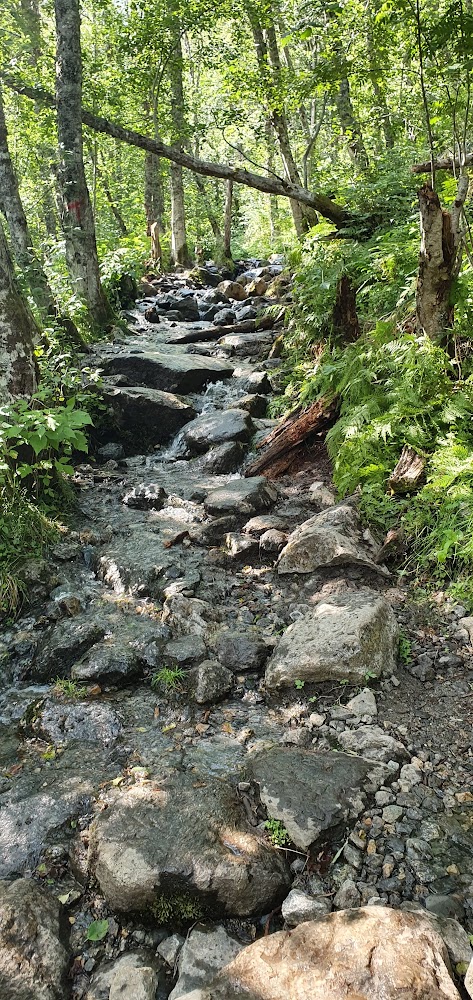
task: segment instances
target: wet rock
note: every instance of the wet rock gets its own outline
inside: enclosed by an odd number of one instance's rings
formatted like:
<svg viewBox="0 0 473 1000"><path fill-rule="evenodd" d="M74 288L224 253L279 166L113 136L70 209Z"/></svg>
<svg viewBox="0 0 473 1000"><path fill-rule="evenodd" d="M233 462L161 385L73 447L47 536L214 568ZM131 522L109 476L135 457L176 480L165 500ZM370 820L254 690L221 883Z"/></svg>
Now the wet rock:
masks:
<svg viewBox="0 0 473 1000"><path fill-rule="evenodd" d="M252 517L242 528L242 532L250 534L258 538L264 533L269 530L284 531L286 527L286 523L284 519L274 515L269 515L262 514Z"/></svg>
<svg viewBox="0 0 473 1000"><path fill-rule="evenodd" d="M127 593L142 597L160 597L165 584L165 572L177 561L172 549L165 547L166 536L163 531L159 534L136 530L127 538L115 539L98 559L97 572L98 577L118 594Z"/></svg>
<svg viewBox="0 0 473 1000"><path fill-rule="evenodd" d="M247 297L247 293L243 285L236 281L227 280L219 283L217 287L218 291L224 295L229 299L237 301L244 301Z"/></svg>
<svg viewBox="0 0 473 1000"><path fill-rule="evenodd" d="M73 664L102 639L105 633L105 629L95 622L77 616L72 620L67 620L59 623L54 627L46 630L40 642L31 664L24 670L23 677L46 681L67 677Z"/></svg>
<svg viewBox="0 0 473 1000"><path fill-rule="evenodd" d="M274 335L271 331L249 333L228 334L219 340L220 346L229 349L232 355L243 358L248 357L257 358L261 359L266 357L273 343Z"/></svg>
<svg viewBox="0 0 473 1000"><path fill-rule="evenodd" d="M189 686L194 695L195 700L198 704L213 703L219 701L232 689L235 675L218 661L205 660L200 665L189 671L188 676Z"/></svg>
<svg viewBox="0 0 473 1000"><path fill-rule="evenodd" d="M208 984L218 972L236 957L242 949L243 945L227 934L222 926L203 928L197 927L190 932L180 952L178 960L178 982L169 996L169 1000L177 1000L191 990Z"/></svg>
<svg viewBox="0 0 473 1000"><path fill-rule="evenodd" d="M334 837L343 830L348 818L356 816L363 810L366 797L363 789L374 777L371 763L360 757L340 753L320 752L274 747L255 756L250 762L251 776L259 784L261 800L265 806L269 816L281 821L295 845L300 849L306 851L322 837ZM383 781L380 774L377 781Z"/></svg>
<svg viewBox="0 0 473 1000"><path fill-rule="evenodd" d="M268 404L267 397L257 393L249 394L238 399L234 405L239 409L245 410L252 416L257 418L265 416Z"/></svg>
<svg viewBox="0 0 473 1000"><path fill-rule="evenodd" d="M364 589L356 592L350 591L328 598L289 627L280 639L266 670L266 684L270 689L286 686L292 686L296 680L319 682L327 680L347 680L352 683L364 683L366 675L378 677L383 673L392 674L395 670L398 641L398 628L392 609L377 592Z"/></svg>
<svg viewBox="0 0 473 1000"><path fill-rule="evenodd" d="M193 598L188 598L180 593L166 599L163 609L162 621L168 625L176 636L187 636L191 635L201 637L205 635L214 616L212 607L207 603L201 600Z"/></svg>
<svg viewBox="0 0 473 1000"><path fill-rule="evenodd" d="M250 416L246 411L235 409L231 409L210 414L205 414L192 421L184 430L184 438L188 447L195 453L207 451L212 446L230 441L236 441L249 442L254 429Z"/></svg>
<svg viewBox="0 0 473 1000"><path fill-rule="evenodd" d="M61 829L65 823L90 808L90 801L93 788L91 772L85 778L78 768L74 768L74 773L62 778L53 773L43 776L38 792L35 783L26 780L16 783L13 789L0 795L0 877L5 878L34 869L45 846ZM103 768L103 781L106 772Z"/></svg>
<svg viewBox="0 0 473 1000"><path fill-rule="evenodd" d="M231 440L212 447L209 450L201 460L201 467L204 472L212 475L216 475L234 472L238 470L243 459L244 451L243 444L239 441L235 441Z"/></svg>
<svg viewBox="0 0 473 1000"><path fill-rule="evenodd" d="M367 567L377 572L387 574L385 567L377 565L375 561L379 548L366 530L362 531L356 509L350 503L343 503L329 508L310 518L297 528L290 536L287 545L281 554L278 564L278 570L280 574L296 573L301 574L310 573L320 567L353 564Z"/></svg>
<svg viewBox="0 0 473 1000"><path fill-rule="evenodd" d="M0 882L0 994L5 1000L63 1000L70 996L70 982L68 978L69 955L67 948L68 933L63 909L56 899L48 895L47 891L31 880L20 879L10 884Z"/></svg>
<svg viewBox="0 0 473 1000"><path fill-rule="evenodd" d="M317 919L325 915L331 911L331 904L328 898L315 898L298 889L292 889L282 904L281 910L283 919L288 927L295 927L304 922Z"/></svg>
<svg viewBox="0 0 473 1000"><path fill-rule="evenodd" d="M163 656L166 662L182 667L189 666L196 662L205 658L207 650L201 636L189 634L168 643L164 649Z"/></svg>
<svg viewBox="0 0 473 1000"><path fill-rule="evenodd" d="M31 724L31 731L55 745L72 741L91 742L107 746L112 744L120 734L122 727L117 714L111 706L105 703L98 702L84 703L68 703L47 699L35 708Z"/></svg>
<svg viewBox="0 0 473 1000"><path fill-rule="evenodd" d="M386 761L406 758L407 754L404 745L377 726L364 725L354 730L346 730L338 735L339 741L344 750L360 754L371 760Z"/></svg>
<svg viewBox="0 0 473 1000"><path fill-rule="evenodd" d="M189 402L171 393L143 387L118 387L104 390L103 397L111 412L113 425L121 433L125 449L128 454L151 445L168 443L183 426L195 417L195 411Z"/></svg>
<svg viewBox="0 0 473 1000"><path fill-rule="evenodd" d="M252 305L244 305L241 307L239 307L235 310L237 322L241 322L247 320L252 320L257 318L258 312L256 308Z"/></svg>
<svg viewBox="0 0 473 1000"><path fill-rule="evenodd" d="M185 322L191 322L199 319L199 310L197 300L192 296L186 296L175 301L175 307L181 320Z"/></svg>
<svg viewBox="0 0 473 1000"><path fill-rule="evenodd" d="M234 480L208 494L204 502L206 509L211 513L238 513L248 514L271 507L277 499L277 488L263 477L255 477L251 478Z"/></svg>
<svg viewBox="0 0 473 1000"><path fill-rule="evenodd" d="M228 378L232 375L233 367L225 362L205 357L149 351L141 354L131 354L119 353L108 358L100 358L100 364L106 374L121 374L130 380L130 385L144 386L151 389L164 391L170 393L185 394L201 390L206 384Z"/></svg>
<svg viewBox="0 0 473 1000"><path fill-rule="evenodd" d="M110 795L109 808L96 817L90 832L89 865L111 907L118 910L139 911L153 907L158 913L160 897L187 906L194 904L194 913L207 908L215 915L223 914L241 916L267 912L282 901L290 884L289 868L280 854L247 829L242 806L230 784L208 779L203 787L193 776L179 773L154 788L140 786Z"/></svg>
<svg viewBox="0 0 473 1000"><path fill-rule="evenodd" d="M272 388L271 383L266 373L262 371L256 371L246 375L239 380L242 390L250 394L260 394L267 395L272 392Z"/></svg>
<svg viewBox="0 0 473 1000"><path fill-rule="evenodd" d="M293 930L279 932L262 938L242 951L213 981L208 988L187 995L186 1000L251 1000L269 997L273 1000L287 1000L295 996L299 1000L358 1000L398 1000L402 996L414 1000L459 1000L459 995L450 975L447 950L441 938L420 914L406 913L381 906L372 906L354 910L334 912L317 921L303 923ZM269 995L268 990L268 969L271 974Z"/></svg>
<svg viewBox="0 0 473 1000"><path fill-rule="evenodd" d="M233 324L235 321L235 313L233 309L229 308L221 308L214 314L213 321L214 325L218 327L221 326L227 326Z"/></svg>
<svg viewBox="0 0 473 1000"><path fill-rule="evenodd" d="M218 659L226 668L234 673L257 671L261 670L269 652L268 647L262 638L251 629L244 632L239 632L228 630L222 630L215 636L213 643Z"/></svg>
<svg viewBox="0 0 473 1000"><path fill-rule="evenodd" d="M97 453L104 461L113 460L118 461L126 455L122 444L117 442L109 442L98 449Z"/></svg>
<svg viewBox="0 0 473 1000"><path fill-rule="evenodd" d="M142 510L151 509L161 510L164 505L167 498L165 490L157 484L153 483L141 484L128 492L123 498L122 503L129 507Z"/></svg>
<svg viewBox="0 0 473 1000"><path fill-rule="evenodd" d="M99 645L72 667L71 676L74 680L82 682L91 682L117 685L128 683L143 672L143 656L134 648L125 646L120 643Z"/></svg>

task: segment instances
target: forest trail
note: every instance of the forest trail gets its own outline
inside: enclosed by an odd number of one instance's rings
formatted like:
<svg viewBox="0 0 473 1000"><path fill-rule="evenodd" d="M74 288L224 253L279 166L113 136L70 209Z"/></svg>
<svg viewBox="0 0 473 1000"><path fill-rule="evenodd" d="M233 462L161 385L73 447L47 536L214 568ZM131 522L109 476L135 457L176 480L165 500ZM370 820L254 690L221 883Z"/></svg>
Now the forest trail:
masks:
<svg viewBox="0 0 473 1000"><path fill-rule="evenodd" d="M114 421L94 460L76 467L77 510L70 530L46 562L30 564L33 605L0 638L4 688L1 692L0 875L5 879L34 876L28 883L14 882L35 914L22 939L52 937L41 968L47 1000L72 993L75 1000L158 998L238 996L230 981L206 992L210 979L245 946L266 933L350 908L387 906L403 912L406 923L419 908L446 940L453 969L469 962L473 915L473 796L471 792L471 702L473 622L462 608L443 604L431 619L376 558L381 544L360 524L354 502L337 503L321 441L296 471L274 482L242 475L253 443L276 424L264 416L279 362L268 357L277 331L257 329L221 334L220 327L253 322L266 297L256 286L277 277L255 263L252 302L225 302L215 288L189 289L183 279L165 277L146 291L159 293L131 314L129 333L95 351L86 361L105 370L105 402ZM67 911L70 939L64 947L51 899L59 897ZM430 996L459 996L453 986ZM0 905L6 907L8 891L2 882ZM251 997L264 998L251 978Z"/></svg>

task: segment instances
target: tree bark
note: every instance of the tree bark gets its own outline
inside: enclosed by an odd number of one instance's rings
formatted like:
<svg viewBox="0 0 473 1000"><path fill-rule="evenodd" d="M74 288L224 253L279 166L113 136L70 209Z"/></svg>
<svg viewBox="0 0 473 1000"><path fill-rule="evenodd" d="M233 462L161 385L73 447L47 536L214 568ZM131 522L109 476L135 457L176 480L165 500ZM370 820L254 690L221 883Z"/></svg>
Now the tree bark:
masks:
<svg viewBox="0 0 473 1000"><path fill-rule="evenodd" d="M356 291L351 282L350 278L344 273L337 284L336 299L332 313L332 326L334 334L339 337L344 344L351 343L357 340L360 335L360 328L356 306Z"/></svg>
<svg viewBox="0 0 473 1000"><path fill-rule="evenodd" d="M327 431L336 421L338 414L340 402L339 397L321 397L303 412L298 409L270 433L258 446L263 452L245 471L245 477L263 475L271 479L277 478L287 472L292 464L316 434Z"/></svg>
<svg viewBox="0 0 473 1000"><path fill-rule="evenodd" d="M226 192L224 216L224 254L225 258L232 261L231 246L232 216L233 196L233 180L228 180L226 184Z"/></svg>
<svg viewBox="0 0 473 1000"><path fill-rule="evenodd" d="M418 192L420 216L421 242L416 299L416 313L418 330L434 341L441 342L445 339L446 331L452 326L454 317L454 307L451 300L452 285L458 274L461 261L460 215L468 190L468 177L464 174L459 177L457 196L451 212L443 211L438 196L427 182Z"/></svg>
<svg viewBox="0 0 473 1000"><path fill-rule="evenodd" d="M56 94L58 137L60 157L58 169L58 177L61 195L61 220L65 236L67 261L72 281L79 296L85 303L93 326L108 328L114 322L114 315L101 285L97 255L94 219L84 170L81 113L82 75L80 39L80 21L79 0L55 0L57 46L56 77Z"/></svg>
<svg viewBox="0 0 473 1000"><path fill-rule="evenodd" d="M7 222L14 256L28 283L35 302L42 311L52 313L56 312L53 296L41 263L35 253L32 239L20 195L18 183L11 159L8 143L8 136L3 104L1 84L0 85L0 189L2 206Z"/></svg>
<svg viewBox="0 0 473 1000"><path fill-rule="evenodd" d="M210 203L205 183L201 177L197 174L194 174L194 181L202 199L205 209L206 214L219 250L223 243L224 237L218 220Z"/></svg>
<svg viewBox="0 0 473 1000"><path fill-rule="evenodd" d="M186 267L190 266L191 262L187 241L183 176L182 165L175 162L171 164L170 174L171 178L171 255L173 261ZM183 56L179 22L175 17L173 54L169 66L169 72L171 91L171 116L173 131L174 144L179 150L183 150L184 120Z"/></svg>
<svg viewBox="0 0 473 1000"><path fill-rule="evenodd" d="M144 179L144 205L147 227L147 235L151 236L151 227L153 223L157 223L161 233L163 229L164 199L161 179L159 167L159 157L148 151L145 156Z"/></svg>
<svg viewBox="0 0 473 1000"><path fill-rule="evenodd" d="M170 161L179 163L194 173L215 178L232 179L237 183L270 194L296 200L314 209L339 228L355 220L348 211L323 194L315 194L302 187L279 178L257 174L242 168L200 160L183 151L165 144L161 141L134 131L93 113L83 108L81 114L83 123L95 131L106 134L130 145L149 151ZM40 87L31 87L8 74L0 73L0 76L9 87L18 93L38 101L51 108L56 108L56 100L52 94Z"/></svg>
<svg viewBox="0 0 473 1000"><path fill-rule="evenodd" d="M0 225L0 403L4 404L18 397L30 397L37 388L37 373L34 355L34 342L40 335L32 316L20 293L15 281L12 263L3 230Z"/></svg>
<svg viewBox="0 0 473 1000"><path fill-rule="evenodd" d="M348 141L348 149L351 157L354 163L360 170L364 170L368 169L369 163L360 127L355 115L351 99L349 79L343 76L339 83L338 91L335 96L335 102L342 130Z"/></svg>

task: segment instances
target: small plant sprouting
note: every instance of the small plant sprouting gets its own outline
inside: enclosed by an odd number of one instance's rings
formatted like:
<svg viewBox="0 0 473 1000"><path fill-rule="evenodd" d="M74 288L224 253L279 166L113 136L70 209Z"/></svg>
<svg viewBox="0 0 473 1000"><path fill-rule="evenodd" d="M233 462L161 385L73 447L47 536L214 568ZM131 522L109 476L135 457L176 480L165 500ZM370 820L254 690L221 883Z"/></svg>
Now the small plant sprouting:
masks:
<svg viewBox="0 0 473 1000"><path fill-rule="evenodd" d="M364 674L364 678L367 684L369 685L372 681L377 681L378 677L375 671L371 670L368 669Z"/></svg>
<svg viewBox="0 0 473 1000"><path fill-rule="evenodd" d="M282 821L270 817L265 823L265 828L268 832L269 838L273 846L282 848L286 846L290 843L290 837Z"/></svg>
<svg viewBox="0 0 473 1000"><path fill-rule="evenodd" d="M151 911L160 925L176 922L194 922L202 918L204 914L203 908L197 899L193 898L190 894L184 892L173 896L166 896L159 893L151 907Z"/></svg>
<svg viewBox="0 0 473 1000"><path fill-rule="evenodd" d="M179 667L172 668L163 667L152 675L151 683L152 689L163 688L168 691L176 690L180 690L180 683L185 675L185 671Z"/></svg>
<svg viewBox="0 0 473 1000"><path fill-rule="evenodd" d="M298 690L302 690L303 689L305 685L305 681L302 679L295 679L294 683L294 687Z"/></svg>
<svg viewBox="0 0 473 1000"><path fill-rule="evenodd" d="M68 698L84 698L87 694L87 687L78 685L75 681L58 677L54 683L53 692L54 694Z"/></svg>
<svg viewBox="0 0 473 1000"><path fill-rule="evenodd" d="M401 632L399 639L399 659L403 665L409 665L412 661L412 646L411 642L405 633Z"/></svg>

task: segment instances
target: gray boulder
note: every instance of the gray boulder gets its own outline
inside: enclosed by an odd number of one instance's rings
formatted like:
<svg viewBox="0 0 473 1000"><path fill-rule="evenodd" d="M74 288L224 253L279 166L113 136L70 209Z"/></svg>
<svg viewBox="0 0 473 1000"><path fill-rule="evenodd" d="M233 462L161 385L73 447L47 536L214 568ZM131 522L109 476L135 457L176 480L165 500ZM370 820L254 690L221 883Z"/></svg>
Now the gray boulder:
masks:
<svg viewBox="0 0 473 1000"><path fill-rule="evenodd" d="M280 639L266 669L266 685L270 689L293 685L295 681L318 682L329 680L345 680L357 684L364 683L367 677L379 677L382 673L391 675L395 670L398 641L398 627L390 605L376 592L366 589L357 592L349 591L328 598L289 627Z"/></svg>
<svg viewBox="0 0 473 1000"><path fill-rule="evenodd" d="M198 635L189 634L173 640L165 645L163 655L163 659L170 664L184 668L193 664L197 661L205 658L207 650L203 639Z"/></svg>
<svg viewBox="0 0 473 1000"><path fill-rule="evenodd" d="M98 815L90 830L89 867L110 907L122 911L158 910L160 900L180 900L211 911L215 915L245 916L267 912L280 903L287 893L290 882L289 868L282 855L248 829L243 808L230 784L210 779L203 785L192 775L176 773L158 787L139 787L110 794L109 808Z"/></svg>
<svg viewBox="0 0 473 1000"><path fill-rule="evenodd" d="M212 447L200 460L200 467L205 473L216 475L228 473L232 473L238 470L242 462L244 454L244 445L239 441L231 440Z"/></svg>
<svg viewBox="0 0 473 1000"><path fill-rule="evenodd" d="M121 353L99 360L105 374L115 374L124 375L132 384L172 393L183 394L200 391L206 384L228 378L232 375L233 367L226 362L197 355L179 354L149 351L141 354Z"/></svg>
<svg viewBox="0 0 473 1000"><path fill-rule="evenodd" d="M218 310L215 314L213 318L213 322L215 326L225 326L233 324L235 321L235 313L233 309L229 308L223 308Z"/></svg>
<svg viewBox="0 0 473 1000"><path fill-rule="evenodd" d="M50 698L35 706L31 721L31 731L55 745L73 741L90 742L107 746L113 743L121 733L121 723L114 709L106 703L97 701L91 702L62 702Z"/></svg>
<svg viewBox="0 0 473 1000"><path fill-rule="evenodd" d="M142 510L153 509L161 510L164 505L167 498L165 490L157 484L153 483L141 484L129 491L123 498L122 503L129 507Z"/></svg>
<svg viewBox="0 0 473 1000"><path fill-rule="evenodd" d="M216 514L223 513L248 514L269 508L276 502L278 494L276 487L263 477L253 477L244 479L236 479L231 481L208 494L204 502L205 508L211 513Z"/></svg>
<svg viewBox="0 0 473 1000"><path fill-rule="evenodd" d="M0 882L0 994L3 1000L64 1000L71 995L71 982L68 976L69 958L67 946L68 936L67 923L63 909L59 902L47 893L44 888L31 880L20 879L10 884Z"/></svg>
<svg viewBox="0 0 473 1000"><path fill-rule="evenodd" d="M26 668L23 676L36 680L46 681L67 677L73 664L83 656L86 652L103 638L105 631L102 626L81 616L77 615L74 619L63 621L45 631L30 666Z"/></svg>
<svg viewBox="0 0 473 1000"><path fill-rule="evenodd" d="M277 571L281 574L295 573L302 574L310 573L321 567L348 564L361 565L384 575L390 575L385 567L376 564L375 559L380 550L367 530L363 531L355 507L349 503L343 503L322 511L301 524L290 536L287 544L280 556Z"/></svg>
<svg viewBox="0 0 473 1000"><path fill-rule="evenodd" d="M191 930L180 952L178 960L178 982L169 996L169 1000L178 1000L191 990L209 983L217 973L236 957L242 949L243 945L229 936L222 926L205 928L200 926Z"/></svg>
<svg viewBox="0 0 473 1000"><path fill-rule="evenodd" d="M97 645L93 650L74 665L71 671L71 676L75 681L113 684L125 684L136 678L143 671L143 659L137 650L118 642L114 643Z"/></svg>
<svg viewBox="0 0 473 1000"><path fill-rule="evenodd" d="M251 760L250 769L251 777L259 784L261 800L270 817L281 821L294 844L301 850L306 851L322 839L333 839L342 832L348 820L356 818L362 811L366 802L365 786L376 780L380 785L387 772L381 768L380 775L375 774L372 763L358 756L341 753L308 751L290 748L275 747L260 753Z"/></svg>
<svg viewBox="0 0 473 1000"><path fill-rule="evenodd" d="M221 346L230 350L232 355L239 357L265 358L273 344L274 334L270 331L234 334L229 334L220 339L219 343Z"/></svg>
<svg viewBox="0 0 473 1000"><path fill-rule="evenodd" d="M158 981L158 962L154 956L148 952L139 950L127 952L112 962L101 963L99 967L92 977L86 994L85 1000L143 1000L154 1000Z"/></svg>
<svg viewBox="0 0 473 1000"><path fill-rule="evenodd" d="M297 888L291 891L283 902L281 909L282 916L288 928L297 926L301 923L317 919L325 915L331 911L331 904L329 898L323 896L317 897L313 897Z"/></svg>
<svg viewBox="0 0 473 1000"><path fill-rule="evenodd" d="M365 758L376 761L403 760L407 755L405 746L378 726L366 725L353 730L346 730L339 734L339 742L343 749L349 752L362 754Z"/></svg>
<svg viewBox="0 0 473 1000"><path fill-rule="evenodd" d="M184 425L195 417L195 411L189 402L171 393L145 387L117 387L104 390L103 397L109 409L115 433L120 432L125 450L129 454L148 446L167 443Z"/></svg>
<svg viewBox="0 0 473 1000"><path fill-rule="evenodd" d="M261 670L269 652L268 647L259 634L250 629L244 632L225 630L218 631L213 643L219 661L229 670L235 673Z"/></svg>
<svg viewBox="0 0 473 1000"><path fill-rule="evenodd" d="M218 661L204 660L200 665L189 671L188 676L189 685L194 694L195 701L199 704L213 703L218 701L224 697L231 689L234 681L234 674Z"/></svg>
<svg viewBox="0 0 473 1000"><path fill-rule="evenodd" d="M249 442L254 429L250 415L245 410L233 409L204 415L198 417L186 426L184 432L184 439L189 449L194 453L205 452L211 447L228 441Z"/></svg>

